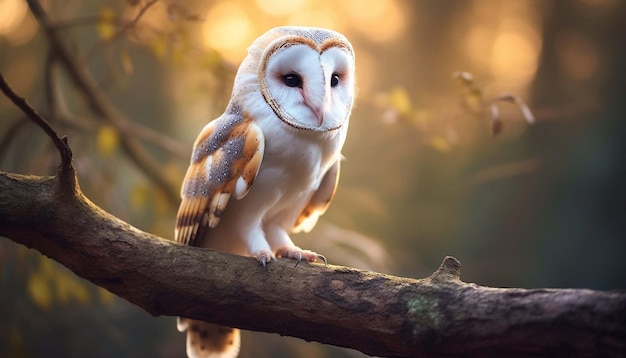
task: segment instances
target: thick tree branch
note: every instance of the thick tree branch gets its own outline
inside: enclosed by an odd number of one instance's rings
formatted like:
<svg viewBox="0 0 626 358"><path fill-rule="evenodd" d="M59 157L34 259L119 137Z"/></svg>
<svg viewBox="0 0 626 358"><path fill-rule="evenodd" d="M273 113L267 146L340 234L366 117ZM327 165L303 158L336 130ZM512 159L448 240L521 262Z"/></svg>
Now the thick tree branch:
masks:
<svg viewBox="0 0 626 358"><path fill-rule="evenodd" d="M447 257L441 266L431 277L420 280L396 277L344 267L302 264L295 268L291 259L272 262L265 271L254 259L224 254L205 249L178 245L139 230L103 211L79 193L72 199L55 194L56 178L27 176L0 172L0 235L35 249L65 265L79 275L141 307L153 315L179 315L242 328L277 333L330 344L354 348L371 355L404 357L491 356L619 356L626 354L626 293L568 289L497 289L465 283L459 280L459 261Z"/></svg>

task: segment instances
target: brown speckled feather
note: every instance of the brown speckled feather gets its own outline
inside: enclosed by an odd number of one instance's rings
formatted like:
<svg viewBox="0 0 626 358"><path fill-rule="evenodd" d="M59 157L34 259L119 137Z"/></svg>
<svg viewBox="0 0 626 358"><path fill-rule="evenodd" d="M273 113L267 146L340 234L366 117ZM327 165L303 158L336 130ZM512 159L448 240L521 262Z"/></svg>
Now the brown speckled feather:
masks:
<svg viewBox="0 0 626 358"><path fill-rule="evenodd" d="M185 176L181 192L182 200L178 211L175 234L175 241L194 246L198 244L197 239L201 237L206 229L215 227L219 222L232 195L238 199L243 198L248 192L260 168L264 150L264 137L259 127L236 108L232 108L230 111L205 126L195 141L190 165Z"/></svg>

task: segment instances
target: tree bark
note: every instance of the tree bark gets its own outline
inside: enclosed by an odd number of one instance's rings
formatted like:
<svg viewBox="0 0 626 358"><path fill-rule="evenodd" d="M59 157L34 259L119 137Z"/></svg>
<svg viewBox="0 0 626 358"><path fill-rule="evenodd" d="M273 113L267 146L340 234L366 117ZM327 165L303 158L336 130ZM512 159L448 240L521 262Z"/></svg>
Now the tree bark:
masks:
<svg viewBox="0 0 626 358"><path fill-rule="evenodd" d="M180 245L141 231L100 209L83 196L78 188L67 190L75 181L60 182L56 177L39 177L0 172L0 235L39 251L66 266L80 276L139 306L153 315L183 316L250 330L272 332L359 350L369 355L401 357L498 356L626 356L626 292L603 292L580 289L546 289L488 288L460 281L460 262L447 256L433 276L423 279L402 278L345 267L302 263L295 268L293 261L280 259L264 269L253 259L221 253L206 249Z"/></svg>

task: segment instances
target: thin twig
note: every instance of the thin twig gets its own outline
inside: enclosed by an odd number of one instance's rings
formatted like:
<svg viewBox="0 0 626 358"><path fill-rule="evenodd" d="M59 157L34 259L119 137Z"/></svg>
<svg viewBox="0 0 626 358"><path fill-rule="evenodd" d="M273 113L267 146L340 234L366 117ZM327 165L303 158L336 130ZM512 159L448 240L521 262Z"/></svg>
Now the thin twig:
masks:
<svg viewBox="0 0 626 358"><path fill-rule="evenodd" d="M37 112L25 99L16 94L5 80L4 76L0 72L0 88L7 98L8 98L29 118L42 129L50 138L59 152L61 159L62 167L67 169L71 168L72 153L67 143L66 137L60 138L56 132L44 118L40 115Z"/></svg>
<svg viewBox="0 0 626 358"><path fill-rule="evenodd" d="M130 22L125 22L121 28L109 38L102 38L92 46L90 50L88 50L84 58L84 62L87 63L91 60L97 51L106 44L113 42L119 39L127 33L130 29L134 28L140 19L147 11L151 7L160 0L151 0L143 6L135 17Z"/></svg>

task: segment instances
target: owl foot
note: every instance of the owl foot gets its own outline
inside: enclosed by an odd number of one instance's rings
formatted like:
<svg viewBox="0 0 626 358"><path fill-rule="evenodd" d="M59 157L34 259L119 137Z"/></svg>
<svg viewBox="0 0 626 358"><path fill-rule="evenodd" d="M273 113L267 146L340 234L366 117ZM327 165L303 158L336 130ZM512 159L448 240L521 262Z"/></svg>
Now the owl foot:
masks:
<svg viewBox="0 0 626 358"><path fill-rule="evenodd" d="M266 250L261 250L260 252L254 255L259 263L263 266L264 269L266 269L266 265L274 258L271 252Z"/></svg>
<svg viewBox="0 0 626 358"><path fill-rule="evenodd" d="M318 259L324 262L325 266L327 266L327 260L324 256L309 250L303 250L296 246L286 246L279 248L276 252L276 256L281 257L290 258L296 260L296 267L303 260L310 262L314 262L318 260Z"/></svg>
<svg viewBox="0 0 626 358"><path fill-rule="evenodd" d="M324 266L326 267L328 266L328 262L325 256L321 254L317 254L318 259L319 259L324 262Z"/></svg>
<svg viewBox="0 0 626 358"><path fill-rule="evenodd" d="M318 259L324 262L324 266L327 267L328 265L327 259L326 259L324 255L318 254L316 254ZM301 262L302 258L301 254L297 254L299 255L297 259L296 258L296 263L294 267L297 267L300 262ZM312 262L311 260L310 262Z"/></svg>

